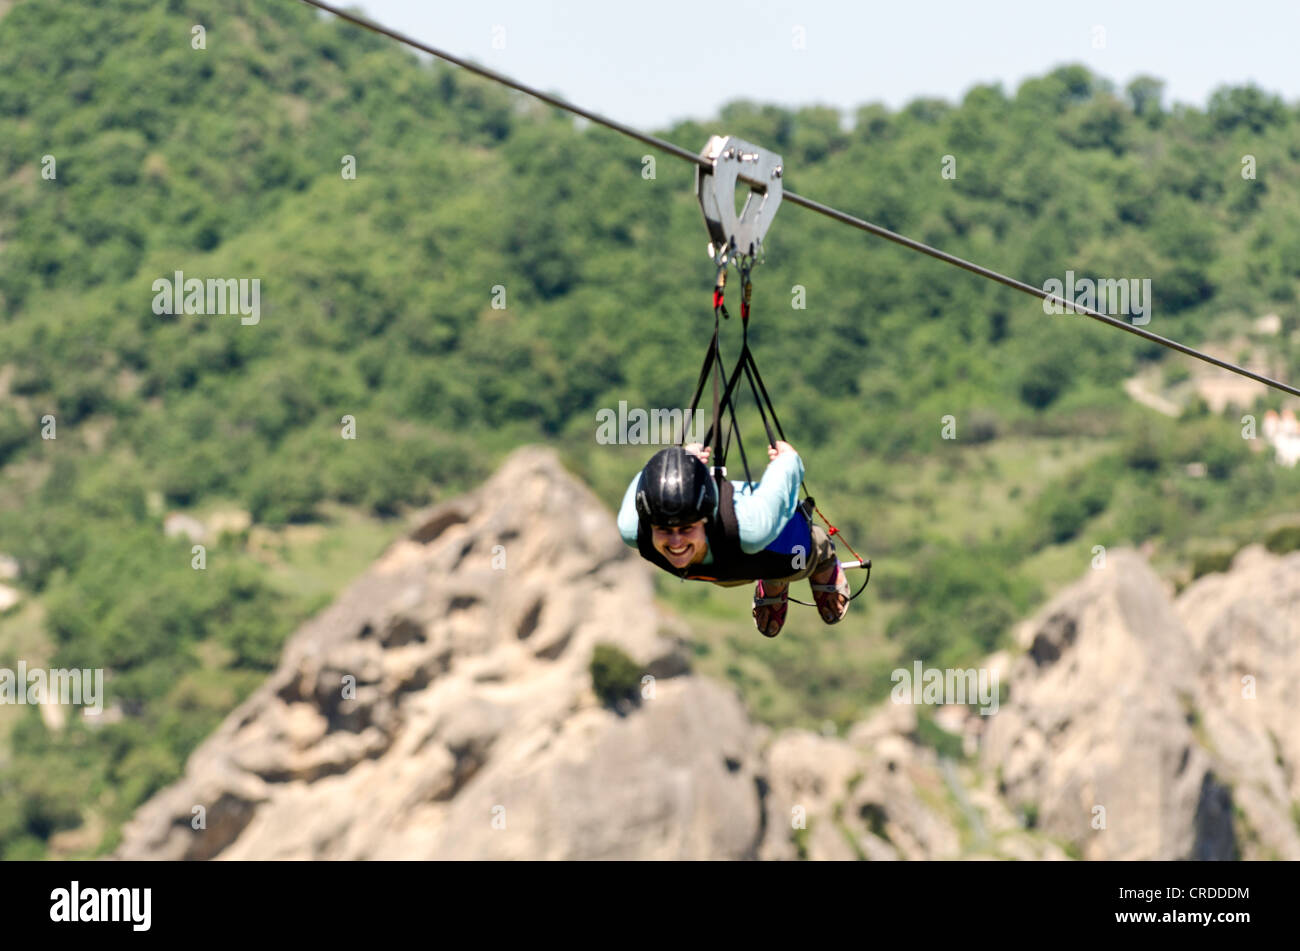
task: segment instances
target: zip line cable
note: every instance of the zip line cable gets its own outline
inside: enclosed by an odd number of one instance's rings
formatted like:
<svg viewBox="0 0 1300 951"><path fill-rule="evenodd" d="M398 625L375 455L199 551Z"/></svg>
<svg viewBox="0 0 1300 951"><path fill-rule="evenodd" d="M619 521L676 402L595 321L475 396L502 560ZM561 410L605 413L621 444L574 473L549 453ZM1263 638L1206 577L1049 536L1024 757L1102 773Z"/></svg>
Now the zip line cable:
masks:
<svg viewBox="0 0 1300 951"><path fill-rule="evenodd" d="M783 190L782 199L829 218L1048 302L1061 305L1067 313L1081 314L1168 348L1294 396L1300 396L1300 389L1215 357L1207 353L1045 291L1041 289L787 190ZM671 143L595 113L366 19L319 0L300 0L346 21L446 61L485 78L577 115L664 152L710 170L714 167L703 157Z"/></svg>

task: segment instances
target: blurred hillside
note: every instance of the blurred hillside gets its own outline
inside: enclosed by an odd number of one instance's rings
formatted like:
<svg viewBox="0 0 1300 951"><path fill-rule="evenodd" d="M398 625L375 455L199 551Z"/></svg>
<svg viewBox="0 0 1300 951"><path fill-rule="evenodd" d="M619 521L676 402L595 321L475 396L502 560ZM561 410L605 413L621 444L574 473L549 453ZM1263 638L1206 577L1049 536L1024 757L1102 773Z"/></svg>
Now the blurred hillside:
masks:
<svg viewBox="0 0 1300 951"><path fill-rule="evenodd" d="M0 617L0 664L106 667L113 706L100 725L0 707L0 856L89 855L113 849L132 809L179 775L188 754L274 669L286 636L380 554L409 510L477 485L515 445L546 441L612 506L651 447L598 445L594 436L598 408L683 406L706 342L711 276L689 170L660 156L654 179L643 178L642 148L442 66L423 64L385 41L291 3L122 2L15 3L0 22L0 551L16 559L18 602ZM879 564L870 590L839 628L795 616L776 642L755 636L743 595L656 580L661 599L690 620L699 668L739 687L753 716L774 726L846 727L886 693L899 658L963 665L1007 643L1013 622L1089 565L1095 545L1141 544L1177 583L1221 567L1249 540L1294 547L1297 477L1241 438L1240 411L1190 399L1175 419L1131 401L1121 384L1154 368L1174 383L1187 369L1128 336L1075 317L1047 317L1032 300L788 207L777 220L755 288L754 350L823 510ZM922 100L897 113L865 104L847 132L833 111L733 103L710 127L688 124L659 132L692 149L723 130L783 152L787 187L1034 283L1075 273L1153 280L1152 330L1194 344L1246 335L1266 310L1281 319L1267 346L1280 377L1300 378L1298 109L1253 89L1223 89L1201 110L1163 111L1155 79L1117 89L1075 66L1010 90L977 86L958 104ZM260 279L262 319L155 315L153 281L185 276ZM190 567L196 535L207 546L205 571ZM792 286L807 289L807 310L790 308ZM342 417L356 419L357 440L340 439ZM206 27L206 50L190 47L195 23ZM1258 178L1242 178L1242 156L1255 156ZM956 157L957 179L941 178L944 155ZM945 415L957 419L957 440L941 438ZM41 439L44 416L56 418L57 439ZM356 157L356 180L342 176L344 156Z"/></svg>

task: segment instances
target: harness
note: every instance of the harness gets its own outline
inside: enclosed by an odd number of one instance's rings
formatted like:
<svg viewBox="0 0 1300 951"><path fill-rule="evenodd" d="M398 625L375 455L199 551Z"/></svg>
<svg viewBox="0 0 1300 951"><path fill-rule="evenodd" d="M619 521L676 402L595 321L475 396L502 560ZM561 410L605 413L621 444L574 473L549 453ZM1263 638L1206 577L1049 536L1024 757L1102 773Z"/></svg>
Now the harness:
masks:
<svg viewBox="0 0 1300 951"><path fill-rule="evenodd" d="M653 547L650 528L644 517L638 523L637 546L642 557L663 569L688 580L715 581L752 581L765 578L781 578L793 573L791 553L768 548L752 554L744 552L741 546L739 526L734 507L734 485L724 478L718 482L719 496L717 517L706 520L705 533L713 563L689 565L681 569L676 568ZM805 503L794 518L802 516L807 524L808 514ZM807 552L811 544L810 533L806 533L804 548Z"/></svg>

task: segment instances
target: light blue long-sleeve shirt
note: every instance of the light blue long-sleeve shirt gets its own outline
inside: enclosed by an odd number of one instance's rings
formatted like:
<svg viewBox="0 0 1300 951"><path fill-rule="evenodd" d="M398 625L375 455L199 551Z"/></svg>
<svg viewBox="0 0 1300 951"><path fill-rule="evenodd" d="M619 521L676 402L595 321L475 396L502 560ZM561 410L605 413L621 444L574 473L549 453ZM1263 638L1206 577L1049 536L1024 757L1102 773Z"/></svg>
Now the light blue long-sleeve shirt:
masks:
<svg viewBox="0 0 1300 951"><path fill-rule="evenodd" d="M798 491L804 476L804 467L797 451L780 454L770 462L758 484L733 480L735 511L739 528L741 549L748 554L756 553L771 545L799 508ZM636 547L639 518L635 506L635 496L641 476L639 471L633 478L626 491L617 518L620 534L627 545ZM712 563L712 553L708 552L703 563Z"/></svg>

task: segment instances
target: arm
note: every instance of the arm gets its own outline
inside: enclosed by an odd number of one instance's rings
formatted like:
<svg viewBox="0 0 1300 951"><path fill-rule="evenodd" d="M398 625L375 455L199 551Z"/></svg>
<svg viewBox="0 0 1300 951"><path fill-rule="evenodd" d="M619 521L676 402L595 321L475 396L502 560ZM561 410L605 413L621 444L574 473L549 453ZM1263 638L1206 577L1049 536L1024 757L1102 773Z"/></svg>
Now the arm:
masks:
<svg viewBox="0 0 1300 951"><path fill-rule="evenodd" d="M627 489L618 513L617 522L620 534L626 544L635 547L637 543L637 538L639 518L635 505L635 496L641 477L641 472L639 469L632 479Z"/></svg>
<svg viewBox="0 0 1300 951"><path fill-rule="evenodd" d="M767 467L759 484L753 491L737 491L734 498L735 510L740 530L742 551L750 554L760 551L772 543L798 509L798 491L804 475L803 462L795 450L777 452Z"/></svg>

